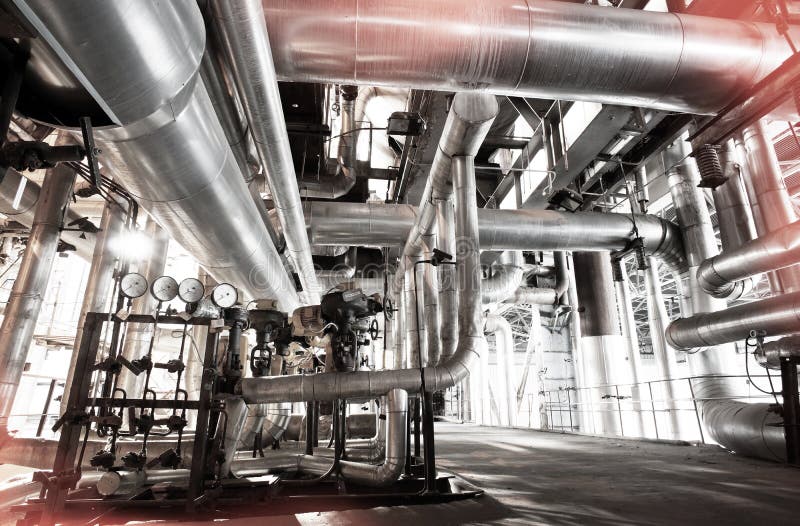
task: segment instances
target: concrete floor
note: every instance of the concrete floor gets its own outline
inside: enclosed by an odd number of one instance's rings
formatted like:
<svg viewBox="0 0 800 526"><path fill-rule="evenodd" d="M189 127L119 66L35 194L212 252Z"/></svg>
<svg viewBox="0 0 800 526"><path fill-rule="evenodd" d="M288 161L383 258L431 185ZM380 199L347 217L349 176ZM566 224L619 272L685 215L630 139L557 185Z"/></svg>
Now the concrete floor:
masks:
<svg viewBox="0 0 800 526"><path fill-rule="evenodd" d="M738 457L712 446L697 447L472 426L439 422L437 426L437 460L442 468L456 473L487 492L484 496L473 500L425 506L407 506L306 513L255 518L231 518L224 523L232 526L257 524L284 525L391 525L406 526L471 524L626 525L800 524L800 469ZM211 523L191 521L179 523L185 526ZM158 524L176 524L172 520Z"/></svg>

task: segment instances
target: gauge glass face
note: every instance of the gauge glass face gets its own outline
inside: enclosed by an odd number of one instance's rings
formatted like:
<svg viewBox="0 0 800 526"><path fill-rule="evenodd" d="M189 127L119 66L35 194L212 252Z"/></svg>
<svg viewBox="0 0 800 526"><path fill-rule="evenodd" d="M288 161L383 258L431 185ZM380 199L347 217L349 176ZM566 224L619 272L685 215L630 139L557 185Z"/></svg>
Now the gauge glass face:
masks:
<svg viewBox="0 0 800 526"><path fill-rule="evenodd" d="M201 281L195 278L187 278L180 283L178 293L180 299L186 303L196 303L202 299L205 291L204 287Z"/></svg>
<svg viewBox="0 0 800 526"><path fill-rule="evenodd" d="M169 302L177 296L179 287L177 281L173 278L169 276L161 276L154 280L151 287L151 292L154 298L161 302Z"/></svg>
<svg viewBox="0 0 800 526"><path fill-rule="evenodd" d="M131 299L140 297L146 293L148 285L146 278L140 274L136 273L130 273L122 277L120 284L120 289L123 295Z"/></svg>
<svg viewBox="0 0 800 526"><path fill-rule="evenodd" d="M224 308L229 308L236 304L238 300L238 294L235 288L231 284L223 283L216 286L212 292L212 300L217 307Z"/></svg>

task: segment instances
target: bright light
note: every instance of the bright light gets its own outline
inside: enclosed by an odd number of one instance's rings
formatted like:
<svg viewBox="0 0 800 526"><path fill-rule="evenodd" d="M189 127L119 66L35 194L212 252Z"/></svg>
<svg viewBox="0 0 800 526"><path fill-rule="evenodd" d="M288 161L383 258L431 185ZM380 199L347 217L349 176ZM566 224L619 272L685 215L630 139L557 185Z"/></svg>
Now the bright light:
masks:
<svg viewBox="0 0 800 526"><path fill-rule="evenodd" d="M118 257L127 259L130 263L137 263L149 259L152 254L153 246L152 240L141 230L135 230L131 231L125 231L111 239L108 240L108 249Z"/></svg>

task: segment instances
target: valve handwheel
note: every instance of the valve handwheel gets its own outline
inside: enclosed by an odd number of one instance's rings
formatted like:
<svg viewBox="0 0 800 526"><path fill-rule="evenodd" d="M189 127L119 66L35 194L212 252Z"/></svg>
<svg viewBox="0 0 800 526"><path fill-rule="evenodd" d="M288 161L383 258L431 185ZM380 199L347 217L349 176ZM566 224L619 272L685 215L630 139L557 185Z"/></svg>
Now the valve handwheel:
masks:
<svg viewBox="0 0 800 526"><path fill-rule="evenodd" d="M374 341L378 338L379 334L379 325L377 319L373 319L371 323L368 331L371 338Z"/></svg>
<svg viewBox="0 0 800 526"><path fill-rule="evenodd" d="M392 320L394 316L394 312L396 312L396 310L391 299L387 297L384 298L383 308L385 319Z"/></svg>

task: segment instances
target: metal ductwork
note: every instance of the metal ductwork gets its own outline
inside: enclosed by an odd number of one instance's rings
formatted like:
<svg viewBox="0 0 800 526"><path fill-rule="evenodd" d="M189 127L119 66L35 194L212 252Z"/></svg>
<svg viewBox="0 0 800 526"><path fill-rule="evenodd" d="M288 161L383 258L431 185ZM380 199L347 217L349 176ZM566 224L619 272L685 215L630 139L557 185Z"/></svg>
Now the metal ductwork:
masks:
<svg viewBox="0 0 800 526"><path fill-rule="evenodd" d="M389 3L346 0L332 4L324 0L285 0L264 2L277 74L283 80L345 84L397 86L446 91L480 89L496 94L589 101L694 113L713 113L727 104L734 96L771 72L791 53L788 45L772 24L625 9L615 9L544 0L477 0L466 2L458 0L402 0Z"/></svg>
<svg viewBox="0 0 800 526"><path fill-rule="evenodd" d="M478 240L476 189L473 157L454 157L452 174L455 198L456 267L460 293L458 310L459 326L458 344L454 354L437 365L424 367L425 389L431 393L454 386L469 374L469 366L478 356L479 349L485 348L486 343L483 335L483 317L481 299L481 275ZM242 380L239 389L247 402L332 400L339 398L370 398L383 395L393 388L403 389L410 393L418 393L423 385L419 369L380 371L360 371L344 374L320 374L263 378L247 378Z"/></svg>
<svg viewBox="0 0 800 526"><path fill-rule="evenodd" d="M303 287L302 297L305 303L319 304L319 286L316 279L309 241L303 226L302 205L289 142L263 11L259 0L213 0L211 4L215 24L218 29L221 42L230 61L236 86L250 126L252 135L264 166L269 187L282 227L288 253Z"/></svg>
<svg viewBox="0 0 800 526"><path fill-rule="evenodd" d="M339 473L345 480L368 486L378 487L385 486L394 482L400 477L405 466L406 456L408 398L406 392L401 389L390 389L387 396L386 419L385 457L383 463L376 465L342 460L338 462ZM321 476L329 471L333 459L303 455L298 457L297 465L298 471L313 473Z"/></svg>
<svg viewBox="0 0 800 526"><path fill-rule="evenodd" d="M33 225L34 214L41 192L41 187L12 168L0 166L0 171L3 175L0 179L0 212L10 220L21 224L29 228ZM96 234L90 232L86 233L74 231L63 231L60 238L76 248L76 254L85 260L90 261L92 260ZM67 212L64 221L66 225L81 219L80 215L70 208Z"/></svg>
<svg viewBox="0 0 800 526"><path fill-rule="evenodd" d="M56 5L42 0L15 0L15 4L69 69L117 126L94 130L102 154L102 161L160 224L219 281L230 281L251 298L275 298L283 310L292 310L299 304L294 285L287 275L240 172L204 86L197 74L205 44L203 20L196 3L190 0L142 4L129 0L116 2L67 0Z"/></svg>
<svg viewBox="0 0 800 526"><path fill-rule="evenodd" d="M765 343L757 347L754 356L757 362L762 366L767 368L781 370L781 359L800 357L800 335L792 335L773 341Z"/></svg>

